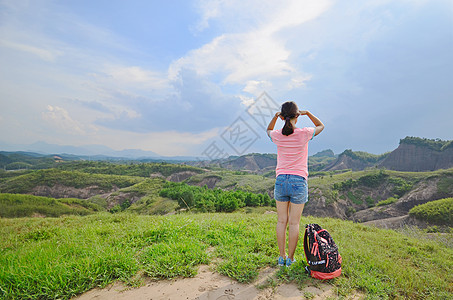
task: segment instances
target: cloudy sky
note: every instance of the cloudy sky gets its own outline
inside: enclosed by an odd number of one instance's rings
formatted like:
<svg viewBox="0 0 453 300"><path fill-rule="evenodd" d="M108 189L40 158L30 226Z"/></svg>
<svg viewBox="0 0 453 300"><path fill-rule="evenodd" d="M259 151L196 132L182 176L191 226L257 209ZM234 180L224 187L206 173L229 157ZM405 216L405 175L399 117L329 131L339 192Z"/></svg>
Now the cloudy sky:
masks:
<svg viewBox="0 0 453 300"><path fill-rule="evenodd" d="M412 136L453 140L453 3L448 0L371 0L365 1L303 0L267 1L263 0L165 1L74 0L64 1L32 0L0 0L0 142L12 144L29 144L39 141L62 145L104 145L116 150L137 149L152 151L161 155L234 155L251 152L276 152L275 145L270 142L256 113L270 114L263 109L292 99L303 109L309 110L325 123L327 129L310 143L310 154L329 148L338 154L348 148L377 154L396 149L401 138ZM297 125L311 126L307 118L301 118ZM278 120L276 128L284 124Z"/></svg>

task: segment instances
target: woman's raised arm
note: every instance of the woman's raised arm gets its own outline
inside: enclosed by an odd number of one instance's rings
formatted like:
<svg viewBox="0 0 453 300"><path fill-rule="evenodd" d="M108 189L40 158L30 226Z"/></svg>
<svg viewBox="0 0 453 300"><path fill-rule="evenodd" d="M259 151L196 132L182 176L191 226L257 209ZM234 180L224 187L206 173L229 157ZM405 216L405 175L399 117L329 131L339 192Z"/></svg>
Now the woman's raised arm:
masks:
<svg viewBox="0 0 453 300"><path fill-rule="evenodd" d="M299 111L299 115L307 115L316 127L315 128L315 136L322 132L324 128L324 124L315 116L308 111Z"/></svg>

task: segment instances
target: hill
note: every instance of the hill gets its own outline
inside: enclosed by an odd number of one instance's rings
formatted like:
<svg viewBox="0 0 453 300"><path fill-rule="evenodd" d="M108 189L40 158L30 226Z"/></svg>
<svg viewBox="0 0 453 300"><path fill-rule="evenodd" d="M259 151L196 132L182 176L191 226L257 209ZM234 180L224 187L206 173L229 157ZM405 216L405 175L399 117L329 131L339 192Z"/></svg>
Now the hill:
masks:
<svg viewBox="0 0 453 300"><path fill-rule="evenodd" d="M344 170L346 169L355 171L362 170L375 166L385 159L385 158L389 153L379 155L371 154L366 152L360 151L352 151L350 148L339 155L338 158L322 168L322 171L327 171Z"/></svg>
<svg viewBox="0 0 453 300"><path fill-rule="evenodd" d="M388 155L379 165L388 169L403 171L411 171L415 172L422 171L432 171L440 169L447 169L453 167L453 141L448 141L425 139L414 137L406 137L400 141L399 147Z"/></svg>
<svg viewBox="0 0 453 300"><path fill-rule="evenodd" d="M441 225L453 226L453 197L444 199L433 201L423 204L416 206L409 211L410 215L418 219L429 222L434 224Z"/></svg>
<svg viewBox="0 0 453 300"><path fill-rule="evenodd" d="M0 217L4 218L19 217L58 217L64 215L86 215L98 212L104 209L98 205L83 200L70 198L58 199L30 195L10 194L6 194L2 193L0 196Z"/></svg>
<svg viewBox="0 0 453 300"><path fill-rule="evenodd" d="M404 172L385 170L371 170L350 172L328 176L321 176L309 179L309 200L304 210L304 214L333 217L364 222L402 216L406 216L414 206L436 200L453 196L453 169L430 172Z"/></svg>
<svg viewBox="0 0 453 300"><path fill-rule="evenodd" d="M434 171L440 169L448 169L453 167L453 141L445 141L438 139L430 139L414 137L407 137L401 140L398 148L390 152L378 155L372 154L366 152L347 150L340 154L337 159L333 161L321 170L328 171L348 169L356 171L372 167L385 168L390 170L418 172L421 171Z"/></svg>
<svg viewBox="0 0 453 300"><path fill-rule="evenodd" d="M219 168L203 169L192 166L162 163L152 164L121 164L102 162L69 162L61 164L55 169L19 171L0 173L0 192L28 194L53 198L76 198L100 205L103 209L116 212L126 210L144 214L167 214L187 206L178 203L180 197L172 198L160 193L169 181L195 186L222 190L222 197L230 197L228 191L240 191L260 195L272 199L275 179L272 172L261 175L240 171L233 171ZM369 169L362 171L349 171L336 174L332 171L322 172L309 178L309 201L305 207L304 214L339 218L365 222L396 217L406 216L411 208L417 205L444 198L453 197L453 169L430 172L402 172L386 170ZM200 205L199 200L193 201L191 197L201 197L196 189L185 188L183 199L196 206L189 208L201 211L212 211L211 207ZM236 209L244 208L244 199L233 205ZM206 198L203 203L215 203L211 196L206 193Z"/></svg>

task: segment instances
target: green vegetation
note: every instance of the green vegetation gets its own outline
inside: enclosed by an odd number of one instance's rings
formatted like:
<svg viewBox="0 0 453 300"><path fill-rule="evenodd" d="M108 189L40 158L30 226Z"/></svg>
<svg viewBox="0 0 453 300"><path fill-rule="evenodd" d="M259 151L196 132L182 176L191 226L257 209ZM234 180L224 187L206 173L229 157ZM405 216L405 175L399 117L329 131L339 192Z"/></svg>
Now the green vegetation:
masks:
<svg viewBox="0 0 453 300"><path fill-rule="evenodd" d="M357 180L349 179L345 181L337 183L334 183L333 187L335 190L344 191L350 190L350 189L355 187L362 186L371 188L375 188L386 182L386 181L389 176L383 169L378 172L372 172L364 175L358 178ZM393 183L398 184L404 180L400 179L400 181L395 179Z"/></svg>
<svg viewBox="0 0 453 300"><path fill-rule="evenodd" d="M71 198L57 199L30 195L10 194L0 194L0 217L6 218L39 216L48 217L58 217L64 215L88 215L103 210L103 208L86 200L76 199Z"/></svg>
<svg viewBox="0 0 453 300"><path fill-rule="evenodd" d="M383 206L388 205L394 203L398 201L398 199L394 197L389 197L388 199L380 201L375 205L378 206Z"/></svg>
<svg viewBox="0 0 453 300"><path fill-rule="evenodd" d="M56 160L51 156L46 156L32 153L20 152L8 152L0 151L0 168L6 170L32 169L37 169L50 168L56 166L57 164Z"/></svg>
<svg viewBox="0 0 453 300"><path fill-rule="evenodd" d="M238 189L249 192L256 193L265 193L268 191L273 189L275 181L275 171L273 171L273 176L269 177L265 176L250 174L238 174L234 171L222 170L216 170L218 171L213 171L195 175L187 179L186 182L189 184L197 184L210 180L215 180L215 187L223 189Z"/></svg>
<svg viewBox="0 0 453 300"><path fill-rule="evenodd" d="M440 178L437 184L438 192L442 194L447 195L453 193L453 177L444 177Z"/></svg>
<svg viewBox="0 0 453 300"><path fill-rule="evenodd" d="M393 192L396 196L401 197L406 193L412 189L413 185L402 178L394 177L393 178L389 178L388 181L389 183L393 184Z"/></svg>
<svg viewBox="0 0 453 300"><path fill-rule="evenodd" d="M115 280L121 280L132 285L140 285L140 273L156 279L195 276L199 264L211 264L215 270L236 280L247 283L256 279L259 272L267 266L274 266L278 252L275 234L276 215L241 214L184 214L163 217L100 213L83 217L0 219L0 299L68 299L94 287L103 287ZM336 288L337 297L342 297L360 290L370 298L445 299L453 297L453 249L441 245L435 241L417 239L389 230L384 230L340 220L324 218L303 217L301 223L314 222L321 224L332 234L343 258L343 275L330 281ZM299 243L296 253L297 262L292 268L279 270L274 286L283 282L294 281L300 286L317 284L317 280L308 277L303 270L305 263L303 244Z"/></svg>
<svg viewBox="0 0 453 300"><path fill-rule="evenodd" d="M24 170L6 171L0 168L0 183L1 183L11 178L27 174L33 172L32 170Z"/></svg>
<svg viewBox="0 0 453 300"><path fill-rule="evenodd" d="M144 180L143 178L127 176L112 175L92 174L83 173L78 171L65 171L54 169L48 169L44 170L39 170L15 177L11 178L0 183L0 191L6 193L30 193L35 186L47 186L51 187L58 184L69 187L82 188L90 186L95 186L102 190L111 190L113 187L117 187L121 188L133 185Z"/></svg>
<svg viewBox="0 0 453 300"><path fill-rule="evenodd" d="M409 214L421 220L431 223L439 225L444 225L453 226L453 197L444 199L433 201L420 205L413 207L409 212Z"/></svg>
<svg viewBox="0 0 453 300"><path fill-rule="evenodd" d="M401 177L391 176L395 173L391 171L378 170L380 171L363 172L364 175L362 175L356 179L349 178L343 181L333 183L332 188L333 190L342 192L346 194L347 198L357 205L362 205L363 201L362 197L366 192L367 189L373 188L377 188L384 185L390 184L392 188L391 191L396 198L402 197L406 193L412 189L413 185L412 183L407 181ZM364 198L368 207L373 207L378 199L374 199L369 195ZM386 200L378 202L378 205L386 205L392 203Z"/></svg>
<svg viewBox="0 0 453 300"><path fill-rule="evenodd" d="M120 190L121 193L127 194L129 198L140 198L139 200L132 204L127 209L127 211L136 213L141 214L156 214L161 215L176 211L174 210L178 208L177 201L166 198L159 195L160 190L164 187L166 181L161 178L152 178L150 179L145 179L144 181L137 184Z"/></svg>
<svg viewBox="0 0 453 300"><path fill-rule="evenodd" d="M205 172L202 169L188 165L164 163L165 162L157 163L128 163L130 164L121 163L123 164L107 162L81 161L83 162L72 162L60 164L58 168L62 170L72 171L76 171L93 174L99 174L122 175L131 176L150 177L150 174L159 173L166 177L174 173L185 171L191 171L197 173Z"/></svg>
<svg viewBox="0 0 453 300"><path fill-rule="evenodd" d="M405 138L400 140L400 144L410 144L423 147L426 147L433 150L438 151L443 151L449 148L453 147L453 141L446 141L439 139L430 139L415 137L409 137L409 136Z"/></svg>
<svg viewBox="0 0 453 300"><path fill-rule="evenodd" d="M337 158L333 155L334 156L330 156L330 152L329 154L328 152L329 156L310 156L308 158L309 171L318 171L322 169L326 166L331 162L335 160ZM319 155L323 154L321 153L319 153Z"/></svg>
<svg viewBox="0 0 453 300"><path fill-rule="evenodd" d="M180 208L195 209L202 212L233 212L240 208L247 206L255 207L258 206L270 206L276 204L271 199L267 193L263 194L256 194L239 190L233 191L224 191L218 188L214 189L208 189L206 185L204 187L192 186L182 183L167 182L158 195L172 199L177 200Z"/></svg>
<svg viewBox="0 0 453 300"><path fill-rule="evenodd" d="M347 149L349 150L345 150L342 154L339 155L345 155L351 157L352 159L361 161L367 163L375 163L379 161L384 159L390 152L389 152L382 154L376 155L361 151L352 151L351 149Z"/></svg>

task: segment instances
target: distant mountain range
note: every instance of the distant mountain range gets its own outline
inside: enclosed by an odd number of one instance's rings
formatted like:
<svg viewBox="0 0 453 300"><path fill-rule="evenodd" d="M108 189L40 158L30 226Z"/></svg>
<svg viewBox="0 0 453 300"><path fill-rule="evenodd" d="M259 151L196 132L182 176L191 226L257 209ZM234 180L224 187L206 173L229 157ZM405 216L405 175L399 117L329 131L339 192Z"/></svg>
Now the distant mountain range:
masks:
<svg viewBox="0 0 453 300"><path fill-rule="evenodd" d="M171 156L173 157L162 156L154 152L135 149L128 149L117 151L102 145L92 145L76 146L51 144L41 141L26 145L14 145L0 142L0 150L12 152L15 151L20 151L36 153L47 155L51 155L55 154L60 155L64 154L82 157L85 159L99 160L106 159L125 159L140 160L144 159L163 160L172 160L185 161L196 160L197 158L189 156Z"/></svg>

